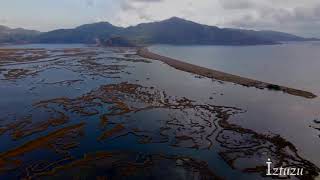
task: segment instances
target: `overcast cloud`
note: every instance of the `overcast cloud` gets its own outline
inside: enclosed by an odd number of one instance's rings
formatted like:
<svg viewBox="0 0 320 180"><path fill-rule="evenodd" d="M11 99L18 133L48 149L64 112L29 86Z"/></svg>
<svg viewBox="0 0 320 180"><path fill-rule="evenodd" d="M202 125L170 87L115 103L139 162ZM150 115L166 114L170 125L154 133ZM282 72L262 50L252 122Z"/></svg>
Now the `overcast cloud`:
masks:
<svg viewBox="0 0 320 180"><path fill-rule="evenodd" d="M54 0L32 0L25 2L18 0L2 0L0 7L0 23L14 27L19 26L41 30L49 30L61 27L73 27L81 24L99 21L108 21L116 25L123 26L135 25L139 23L162 20L170 17L175 16L206 24L223 27L245 28L249 29L266 30L274 30L283 31L305 36L311 36L320 37L320 0Z"/></svg>

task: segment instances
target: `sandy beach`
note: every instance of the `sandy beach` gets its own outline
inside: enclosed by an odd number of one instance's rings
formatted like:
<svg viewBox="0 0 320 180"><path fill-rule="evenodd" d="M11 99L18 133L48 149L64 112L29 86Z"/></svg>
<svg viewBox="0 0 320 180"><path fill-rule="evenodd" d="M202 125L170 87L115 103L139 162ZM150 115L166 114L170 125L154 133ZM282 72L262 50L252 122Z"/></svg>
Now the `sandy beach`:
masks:
<svg viewBox="0 0 320 180"><path fill-rule="evenodd" d="M210 78L227 82L231 82L237 84L249 87L254 87L260 89L267 89L280 91L296 96L313 99L317 97L316 95L310 92L302 90L287 87L283 86L260 81L239 76L203 67L188 63L175 59L159 55L149 51L147 48L142 48L138 50L138 55L147 58L161 61L176 69L195 74Z"/></svg>

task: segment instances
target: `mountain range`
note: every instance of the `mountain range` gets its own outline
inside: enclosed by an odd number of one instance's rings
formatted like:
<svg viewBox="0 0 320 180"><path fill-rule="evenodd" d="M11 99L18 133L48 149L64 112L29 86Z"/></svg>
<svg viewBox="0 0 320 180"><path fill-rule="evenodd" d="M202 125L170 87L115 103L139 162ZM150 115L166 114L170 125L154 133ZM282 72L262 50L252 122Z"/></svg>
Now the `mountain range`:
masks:
<svg viewBox="0 0 320 180"><path fill-rule="evenodd" d="M0 25L0 43L12 43L12 42L16 43L20 43L32 41L35 37L41 34L39 31L23 29L21 28L12 29L8 27Z"/></svg>
<svg viewBox="0 0 320 180"><path fill-rule="evenodd" d="M192 45L248 45L271 44L276 44L285 41L304 41L317 40L317 39L301 37L286 33L273 31L260 31L226 28L221 28L214 26L210 26L201 24L175 17L169 19L157 22L148 23L144 23L134 26L127 27L127 28L115 26L107 22L102 22L84 25L71 29L60 29L41 33L36 31L21 29L11 29L0 25L0 43L15 43L19 42L40 43L82 43L91 44L106 41L111 38L116 37L120 37L138 45L159 44Z"/></svg>

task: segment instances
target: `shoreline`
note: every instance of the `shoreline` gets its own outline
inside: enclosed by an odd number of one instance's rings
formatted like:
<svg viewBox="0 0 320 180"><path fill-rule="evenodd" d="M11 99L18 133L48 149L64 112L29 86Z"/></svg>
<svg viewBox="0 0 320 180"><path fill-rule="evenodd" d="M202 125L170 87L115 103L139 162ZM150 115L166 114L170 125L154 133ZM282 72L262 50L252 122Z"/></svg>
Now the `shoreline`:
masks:
<svg viewBox="0 0 320 180"><path fill-rule="evenodd" d="M137 52L138 55L145 58L156 60L160 61L176 69L194 74L203 76L209 78L237 84L242 85L248 87L254 87L260 89L267 89L271 90L280 91L291 95L298 96L310 99L316 98L317 95L307 91L296 89L278 85L260 81L239 76L207 68L192 64L168 57L156 54L150 51L146 48L140 48Z"/></svg>

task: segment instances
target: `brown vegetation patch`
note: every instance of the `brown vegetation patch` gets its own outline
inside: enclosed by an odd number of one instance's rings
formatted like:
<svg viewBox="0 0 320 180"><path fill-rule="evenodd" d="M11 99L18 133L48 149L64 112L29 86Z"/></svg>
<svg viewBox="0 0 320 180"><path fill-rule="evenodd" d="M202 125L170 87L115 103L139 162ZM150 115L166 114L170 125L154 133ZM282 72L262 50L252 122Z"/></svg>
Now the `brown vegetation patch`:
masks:
<svg viewBox="0 0 320 180"><path fill-rule="evenodd" d="M64 152L62 151L69 148L70 142L66 141L68 136L73 136L70 138L72 138L79 135L83 128L85 124L83 123L79 123L81 124L78 124L59 129L55 131L50 133L47 135L28 142L16 148L7 151L0 154L0 172L16 169L21 163L17 164L18 163L14 164L17 166L12 166L12 163L17 161L16 158L18 158L23 155L34 150L41 148L53 147L57 152ZM66 143L63 142L65 141Z"/></svg>
<svg viewBox="0 0 320 180"><path fill-rule="evenodd" d="M29 76L30 70L24 69L10 69L7 71L8 72L4 74L4 77L7 79L16 79L27 76L28 74Z"/></svg>
<svg viewBox="0 0 320 180"><path fill-rule="evenodd" d="M1 49L0 47L0 66L1 64L14 63L25 62L38 60L41 59L47 58L48 56L47 50L43 49Z"/></svg>
<svg viewBox="0 0 320 180"><path fill-rule="evenodd" d="M233 168L238 169L248 173L265 173L266 166L265 161L270 156L278 166L298 166L306 169L303 178L314 178L319 172L319 168L299 155L297 150L294 145L277 135L264 135L228 122L230 117L243 112L239 109L231 107L217 106L206 104L199 104L186 98L180 98L168 96L165 92L160 92L153 88L149 88L134 84L122 83L102 86L98 89L78 98L72 99L65 98L46 101L41 102L36 105L40 106L54 104L62 105L66 110L79 113L81 115L88 115L82 111L85 109L91 109L95 106L103 107L107 108L107 113L101 112L97 109L95 114L100 115L103 126L114 125L113 128L102 133L100 140L107 140L111 136L113 141L118 137L120 137L132 134L140 138L140 143L167 143L177 147L186 147L198 149L210 149L214 146L220 146L220 156ZM164 119L148 119L154 124L158 123L158 127L151 129L147 126L139 125L143 122L143 118L133 121L133 117L138 114L147 114L151 112L165 113ZM121 121L117 121L117 117L126 117ZM253 160L261 158L261 161Z"/></svg>
<svg viewBox="0 0 320 180"><path fill-rule="evenodd" d="M104 132L102 134L99 138L99 140L104 140L108 138L113 136L115 134L122 132L125 128L123 125L119 124L116 125L111 129Z"/></svg>
<svg viewBox="0 0 320 180"><path fill-rule="evenodd" d="M97 152L85 155L82 159L77 160L65 165L53 167L49 170L40 172L35 169L29 173L33 178L42 179L54 178L57 179L84 179L82 178L93 179L101 178L108 179L162 179L164 178L169 179L175 179L183 177L192 177L192 179L222 179L209 169L207 164L205 162L199 161L186 157L174 157L159 155L147 155L143 156L138 154L130 153ZM177 173L178 170L181 173Z"/></svg>

